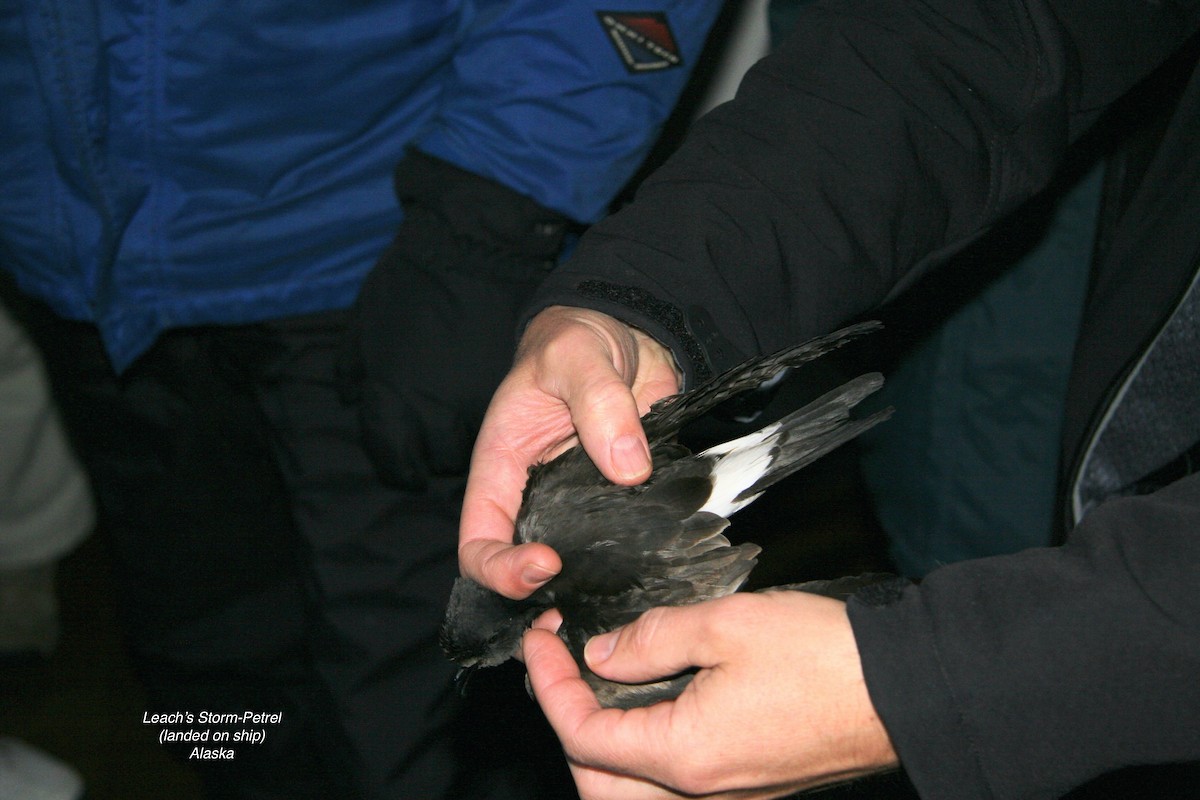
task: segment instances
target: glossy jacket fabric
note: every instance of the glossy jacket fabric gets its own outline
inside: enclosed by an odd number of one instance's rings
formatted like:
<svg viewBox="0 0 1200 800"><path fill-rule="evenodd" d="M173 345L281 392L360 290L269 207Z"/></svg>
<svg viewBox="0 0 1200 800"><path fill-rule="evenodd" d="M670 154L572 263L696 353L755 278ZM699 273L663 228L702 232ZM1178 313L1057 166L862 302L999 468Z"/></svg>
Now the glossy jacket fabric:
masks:
<svg viewBox="0 0 1200 800"><path fill-rule="evenodd" d="M1200 265L1200 83L1194 70L1200 3L1044 0L999 2L855 0L817 3L805 10L790 41L749 73L736 100L695 126L690 142L642 188L638 201L591 230L572 259L543 285L537 307L559 303L605 309L670 344L690 381L865 314L976 238L1048 183L1070 145L1178 50L1191 77L1149 158L1131 166L1098 248L1068 395L1062 453L1068 476L1115 387L1175 305ZM1195 588L1200 571L1200 475L1192 474L1153 494L1104 502L1072 530L1063 546L952 564L881 603L851 600L850 612L871 696L922 798L1053 798L1103 773L1133 764L1200 761L1200 682L1200 606ZM1137 122L1147 107L1134 104L1124 115Z"/></svg>
<svg viewBox="0 0 1200 800"><path fill-rule="evenodd" d="M538 0L372 0L354 5L256 0L245 4L56 0L8 4L0 12L0 174L0 266L12 272L24 290L47 300L60 315L98 323L115 366L124 368L166 328L211 323L240 323L347 306L400 218L390 188L391 173L407 143L496 181L580 222L593 222L640 163L693 65L720 3L646 2L633 14L611 13L611 3Z"/></svg>

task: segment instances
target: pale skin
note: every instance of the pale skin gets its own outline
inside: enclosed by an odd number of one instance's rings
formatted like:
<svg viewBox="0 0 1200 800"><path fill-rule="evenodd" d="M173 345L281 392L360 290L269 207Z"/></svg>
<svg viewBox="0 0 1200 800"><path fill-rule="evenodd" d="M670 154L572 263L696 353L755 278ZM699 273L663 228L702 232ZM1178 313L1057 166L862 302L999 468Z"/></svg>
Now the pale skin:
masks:
<svg viewBox="0 0 1200 800"><path fill-rule="evenodd" d="M664 677L689 667L700 668L696 678L676 700L629 711L600 708L561 641L546 630L532 629L524 640L524 656L536 697L563 744L583 800L648 800L652 798L771 798L893 767L898 763L891 742L870 701L844 603L812 595L782 592L738 595L683 608L655 609L624 629L591 640L586 653L590 668L607 679L635 682ZM652 338L604 314L556 306L539 314L528 327L513 368L494 397L476 444L463 510L459 551L462 573L510 597L525 597L562 568L557 554L543 544L512 545L513 525L529 465L553 455L578 437L600 470L612 481L633 486L650 476L648 448L639 420L653 401L679 390L679 378L671 354Z"/></svg>

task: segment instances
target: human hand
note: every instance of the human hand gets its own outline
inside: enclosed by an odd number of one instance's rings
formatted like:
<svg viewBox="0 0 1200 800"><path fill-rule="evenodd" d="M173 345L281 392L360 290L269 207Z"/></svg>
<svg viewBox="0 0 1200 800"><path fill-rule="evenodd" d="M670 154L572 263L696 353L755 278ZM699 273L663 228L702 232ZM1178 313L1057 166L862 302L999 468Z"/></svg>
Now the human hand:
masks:
<svg viewBox="0 0 1200 800"><path fill-rule="evenodd" d="M657 800L682 797L727 798L771 798L896 767L897 757L869 698L844 603L802 592L741 593L693 606L654 609L621 630L593 638L585 649L590 668L606 679L637 683L672 675L693 665L701 670L676 700L631 710L601 709L561 640L546 630L531 629L524 639L524 657L534 693L563 744L582 800Z"/></svg>
<svg viewBox="0 0 1200 800"><path fill-rule="evenodd" d="M475 444L461 518L459 549L460 567L466 576L511 598L525 597L560 571L562 563L552 549L542 544L512 545L513 528L530 465L553 457L574 443L576 435L601 472L616 483L631 485L644 481L651 472L649 448L639 419L656 400L679 391L679 381L670 352L651 337L604 314L579 308L550 307L533 319L523 336L514 366L495 393Z"/></svg>

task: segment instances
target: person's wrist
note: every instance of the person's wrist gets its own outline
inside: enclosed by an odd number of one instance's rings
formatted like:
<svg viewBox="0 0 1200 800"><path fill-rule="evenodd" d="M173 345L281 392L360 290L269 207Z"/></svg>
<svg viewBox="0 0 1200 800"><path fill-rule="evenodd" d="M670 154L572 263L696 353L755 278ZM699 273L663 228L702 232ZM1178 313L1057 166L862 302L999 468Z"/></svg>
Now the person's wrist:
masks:
<svg viewBox="0 0 1200 800"><path fill-rule="evenodd" d="M626 326L630 331L637 345L637 350L639 354L639 359L653 359L666 364L671 368L675 376L677 388L682 388L684 377L683 371L671 350L655 338L635 327Z"/></svg>
<svg viewBox="0 0 1200 800"><path fill-rule="evenodd" d="M842 670L849 683L845 694L844 719L848 724L845 729L846 735L843 745L848 757L850 770L857 775L866 775L898 767L898 758L890 737L872 702L863 671L862 665L852 627L843 604L842 611L842 622L845 634L842 638L841 657L844 662Z"/></svg>

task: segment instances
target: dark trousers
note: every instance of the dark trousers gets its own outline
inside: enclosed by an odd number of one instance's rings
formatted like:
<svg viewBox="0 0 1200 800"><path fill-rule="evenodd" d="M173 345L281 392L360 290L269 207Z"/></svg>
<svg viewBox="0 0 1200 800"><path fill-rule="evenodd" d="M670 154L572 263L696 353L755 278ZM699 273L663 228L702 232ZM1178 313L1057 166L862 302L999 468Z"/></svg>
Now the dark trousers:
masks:
<svg viewBox="0 0 1200 800"><path fill-rule="evenodd" d="M427 492L408 492L382 485L363 450L356 413L341 402L335 369L347 315L328 313L263 324L170 331L123 375L114 375L93 326L60 320L41 307L27 310L26 318L45 355L69 430L95 484L103 529L112 544L131 651L150 694L151 712L284 712L283 723L265 726L265 743L238 746L234 761L199 765L212 796L257 798L468 797L451 727L460 701L452 688L453 670L436 645L436 634L455 569L456 529L462 479L435 479Z"/></svg>

